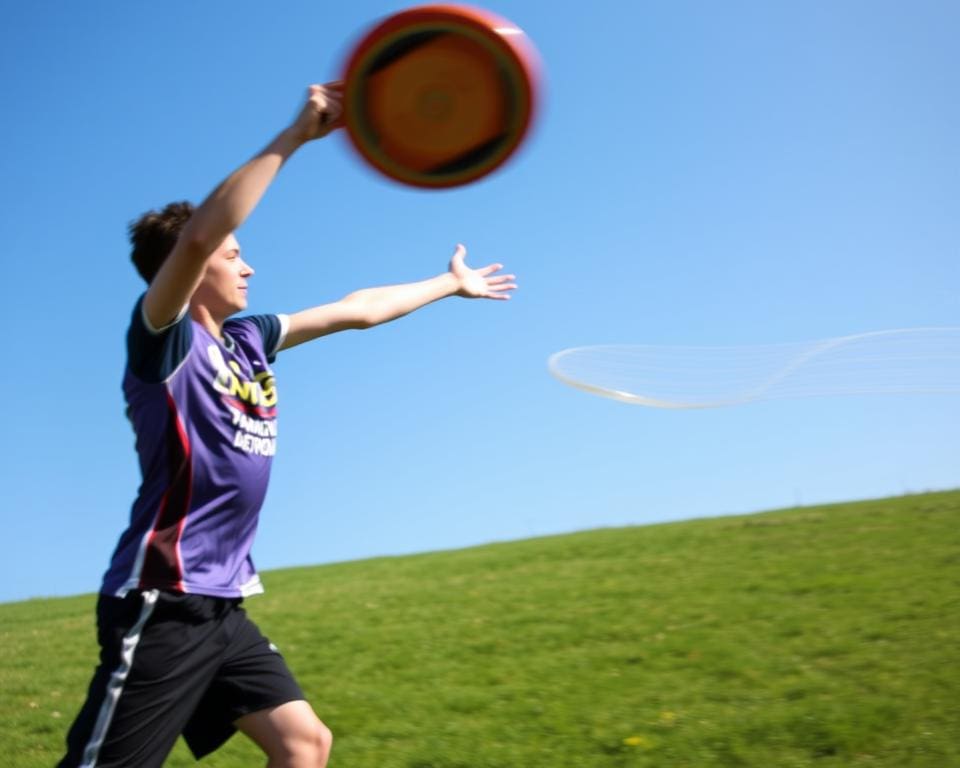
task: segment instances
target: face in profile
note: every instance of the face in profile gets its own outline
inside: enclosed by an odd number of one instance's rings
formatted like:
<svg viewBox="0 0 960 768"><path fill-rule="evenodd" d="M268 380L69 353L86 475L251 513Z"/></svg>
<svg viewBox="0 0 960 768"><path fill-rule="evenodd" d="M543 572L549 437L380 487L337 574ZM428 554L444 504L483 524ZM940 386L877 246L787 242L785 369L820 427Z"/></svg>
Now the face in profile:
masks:
<svg viewBox="0 0 960 768"><path fill-rule="evenodd" d="M254 273L253 268L245 262L241 254L239 244L234 235L230 234L210 257L200 283L191 300L191 304L205 306L214 317L223 319L245 309L247 305L248 280Z"/></svg>

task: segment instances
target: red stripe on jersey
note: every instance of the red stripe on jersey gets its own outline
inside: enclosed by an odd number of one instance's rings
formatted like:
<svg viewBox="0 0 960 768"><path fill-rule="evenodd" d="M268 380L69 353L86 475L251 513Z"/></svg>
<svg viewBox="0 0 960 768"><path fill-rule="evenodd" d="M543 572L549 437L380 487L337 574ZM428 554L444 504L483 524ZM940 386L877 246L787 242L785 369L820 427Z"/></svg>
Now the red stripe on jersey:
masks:
<svg viewBox="0 0 960 768"><path fill-rule="evenodd" d="M167 391L167 402L170 416L166 436L168 460L170 471L169 484L162 498L147 545L140 577L139 587L143 589L157 587L172 588L183 591L183 568L179 545L191 501L192 477L191 446L173 398Z"/></svg>
<svg viewBox="0 0 960 768"><path fill-rule="evenodd" d="M229 406L249 416L254 416L265 419L272 419L276 418L277 410L276 406L271 407L259 406L255 406L233 398L223 397L222 400Z"/></svg>

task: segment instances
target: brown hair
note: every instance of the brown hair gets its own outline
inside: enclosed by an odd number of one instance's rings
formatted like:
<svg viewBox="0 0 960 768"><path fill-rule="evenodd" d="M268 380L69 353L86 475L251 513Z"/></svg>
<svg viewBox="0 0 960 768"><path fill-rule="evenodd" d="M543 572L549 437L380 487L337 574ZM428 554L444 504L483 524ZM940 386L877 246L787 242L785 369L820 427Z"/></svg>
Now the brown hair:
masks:
<svg viewBox="0 0 960 768"><path fill-rule="evenodd" d="M127 226L132 249L131 258L138 272L149 285L172 250L179 236L195 209L192 203L184 201L169 204L159 211L149 211Z"/></svg>

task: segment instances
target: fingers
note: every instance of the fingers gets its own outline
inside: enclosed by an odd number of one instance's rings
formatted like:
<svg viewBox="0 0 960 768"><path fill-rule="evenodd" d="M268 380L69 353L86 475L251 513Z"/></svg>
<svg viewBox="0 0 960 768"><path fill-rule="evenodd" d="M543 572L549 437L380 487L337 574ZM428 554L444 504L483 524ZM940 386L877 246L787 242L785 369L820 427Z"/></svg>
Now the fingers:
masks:
<svg viewBox="0 0 960 768"><path fill-rule="evenodd" d="M476 269L477 273L484 277L486 277L502 269L504 265L499 263L494 263L481 268Z"/></svg>
<svg viewBox="0 0 960 768"><path fill-rule="evenodd" d="M508 300L511 296L511 292L517 289L517 284L514 282L515 278L512 274L498 277L486 279L487 289L482 295L483 298L502 300Z"/></svg>
<svg viewBox="0 0 960 768"><path fill-rule="evenodd" d="M337 121L342 116L342 103L341 94L331 90L324 88L321 92L313 95L311 99L319 115L321 124L330 125Z"/></svg>
<svg viewBox="0 0 960 768"><path fill-rule="evenodd" d="M336 80L323 84L311 84L308 88L310 97L316 93L325 92L332 92L343 95L344 87L344 81L340 80Z"/></svg>
<svg viewBox="0 0 960 768"><path fill-rule="evenodd" d="M471 298L482 298L500 300L510 299L510 292L517 290L516 277L512 274L494 275L504 267L502 263L494 263L473 270L464 263L466 248L462 244L458 244L451 259L451 270L460 282L459 295Z"/></svg>
<svg viewBox="0 0 960 768"><path fill-rule="evenodd" d="M335 81L323 85L313 84L308 87L307 101L301 114L300 121L307 139L318 138L327 134L343 125L343 83L339 81Z"/></svg>

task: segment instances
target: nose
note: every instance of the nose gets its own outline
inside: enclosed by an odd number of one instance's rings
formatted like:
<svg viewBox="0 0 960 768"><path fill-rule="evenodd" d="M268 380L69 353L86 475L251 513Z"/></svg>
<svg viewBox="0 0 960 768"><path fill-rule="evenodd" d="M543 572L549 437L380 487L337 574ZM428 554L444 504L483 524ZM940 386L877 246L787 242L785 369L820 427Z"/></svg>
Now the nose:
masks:
<svg viewBox="0 0 960 768"><path fill-rule="evenodd" d="M251 276L256 273L251 265L245 261L243 261L241 271L241 275L245 277Z"/></svg>

